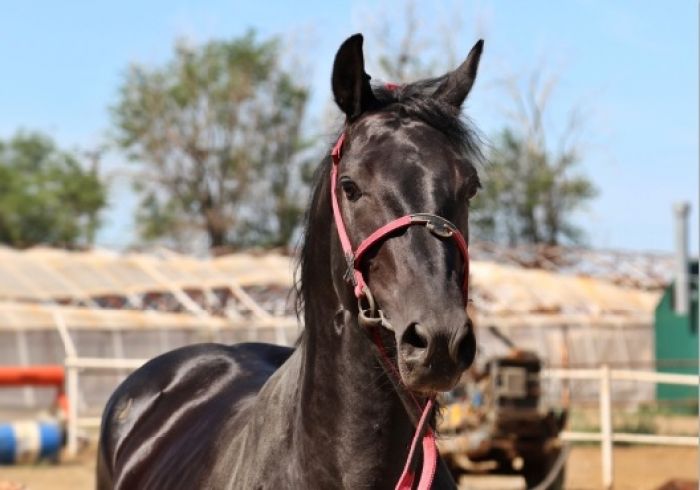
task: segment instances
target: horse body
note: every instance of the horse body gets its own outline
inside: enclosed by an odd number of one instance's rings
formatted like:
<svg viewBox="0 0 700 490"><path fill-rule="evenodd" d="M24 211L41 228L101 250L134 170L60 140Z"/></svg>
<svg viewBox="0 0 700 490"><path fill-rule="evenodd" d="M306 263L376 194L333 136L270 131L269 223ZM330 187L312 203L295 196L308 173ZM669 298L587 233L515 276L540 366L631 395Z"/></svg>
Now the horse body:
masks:
<svg viewBox="0 0 700 490"><path fill-rule="evenodd" d="M392 488L398 477L412 433L413 426L379 366L362 358L374 355L361 343L347 342L337 353L325 352L321 358L308 356L308 349L301 345L295 350L263 344L240 344L229 347L216 344L202 344L181 348L154 359L132 374L110 399L104 414L98 460L98 489L192 489L369 488ZM451 488L449 475L438 476L435 488ZM342 372L340 366L356 366L351 370Z"/></svg>
<svg viewBox="0 0 700 490"><path fill-rule="evenodd" d="M358 321L360 308L352 285L347 283L348 259L342 248L331 208L336 205L347 227L348 240L357 244L387 222L412 213L432 213L467 237L467 202L480 184L471 160L480 157L470 130L458 119L459 109L473 83L482 47L478 42L461 67L443 77L397 88L372 90L364 70L361 35L350 37L336 54L332 82L335 100L347 116L342 161L333 163L339 172L331 203L331 160L328 156L317 170L301 254L298 296L303 303L305 327L295 349L253 343L228 346L205 344L185 347L157 357L130 375L112 394L102 418L97 476L99 489L278 489L393 488L401 475L416 425L415 408L406 403L406 393L421 402L452 386L474 358L475 338L463 301L467 256L436 230L414 227L393 231L373 245L355 267L372 292L382 311L383 326L372 330L381 355ZM439 463L431 488L455 488L445 466ZM423 459L418 453L413 468Z"/></svg>

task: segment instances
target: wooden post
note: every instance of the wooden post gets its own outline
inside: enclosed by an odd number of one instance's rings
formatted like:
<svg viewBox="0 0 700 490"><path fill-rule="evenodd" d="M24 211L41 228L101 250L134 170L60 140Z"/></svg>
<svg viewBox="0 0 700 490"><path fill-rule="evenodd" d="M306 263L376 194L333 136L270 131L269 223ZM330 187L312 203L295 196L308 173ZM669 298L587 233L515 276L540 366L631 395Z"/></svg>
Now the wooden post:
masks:
<svg viewBox="0 0 700 490"><path fill-rule="evenodd" d="M600 369L600 398L599 396L600 408L601 444L602 470L602 485L605 490L610 490L613 486L613 445L612 422L611 399L611 380L610 369L607 364L603 364Z"/></svg>
<svg viewBox="0 0 700 490"><path fill-rule="evenodd" d="M71 458L76 456L78 448L77 436L78 428L78 407L79 395L78 368L73 366L68 365L66 368L66 391L68 399L67 435L67 454Z"/></svg>
<svg viewBox="0 0 700 490"><path fill-rule="evenodd" d="M77 358L77 350L69 332L63 316L57 308L52 308L52 315L54 323L63 344L65 355L64 363L65 371L65 392L67 400L67 433L66 437L67 453L68 457L75 457L77 453L77 435L79 392L78 368L69 365L68 359Z"/></svg>
<svg viewBox="0 0 700 490"><path fill-rule="evenodd" d="M17 350L21 366L28 366L30 365L28 344L25 331L21 329L16 330L17 342ZM36 402L34 389L29 386L24 386L23 392L25 407L36 408Z"/></svg>
<svg viewBox="0 0 700 490"><path fill-rule="evenodd" d="M569 369L570 365L569 336L569 329L568 325L563 325L561 328L561 364L563 369ZM561 398L562 407L568 410L570 409L571 389L571 379L568 377L562 381Z"/></svg>

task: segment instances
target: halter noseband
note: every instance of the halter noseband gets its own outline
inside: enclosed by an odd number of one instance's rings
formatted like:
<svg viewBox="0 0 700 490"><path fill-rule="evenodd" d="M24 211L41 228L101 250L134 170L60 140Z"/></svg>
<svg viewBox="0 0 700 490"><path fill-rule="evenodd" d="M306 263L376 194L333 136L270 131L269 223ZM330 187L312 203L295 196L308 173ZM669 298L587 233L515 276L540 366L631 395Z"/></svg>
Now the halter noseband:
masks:
<svg viewBox="0 0 700 490"><path fill-rule="evenodd" d="M384 365L392 382L399 388L401 384L400 376L387 354L377 328L381 326L391 328L382 311L377 306L361 271L362 260L366 252L394 232L415 225L425 226L433 235L440 239L453 239L463 259L463 274L462 289L465 307L468 301L469 258L467 242L457 227L445 218L429 213L408 214L393 220L376 230L363 240L354 251L341 214L336 189L342 147L345 140L345 132L343 132L334 146L331 153L332 162L331 177L331 201L336 228L347 264L346 278L353 286L353 292L358 301L358 321L362 326L372 330L373 339L380 353L380 358ZM418 486L418 490L426 490L431 487L437 463L437 451L434 434L428 423L429 416L434 404L434 398L429 398L425 406L421 407L417 399L409 392L412 399L421 413L402 474L396 486L396 490L409 490L413 487L414 476L410 466L413 459L417 443L422 433L423 465ZM364 299L366 309L362 304Z"/></svg>

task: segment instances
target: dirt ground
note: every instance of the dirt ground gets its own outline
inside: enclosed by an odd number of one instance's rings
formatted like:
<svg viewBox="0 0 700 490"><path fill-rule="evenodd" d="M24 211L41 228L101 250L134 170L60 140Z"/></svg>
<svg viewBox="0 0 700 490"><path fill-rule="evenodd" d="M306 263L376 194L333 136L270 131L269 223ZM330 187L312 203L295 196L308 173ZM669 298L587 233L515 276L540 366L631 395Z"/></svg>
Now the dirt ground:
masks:
<svg viewBox="0 0 700 490"><path fill-rule="evenodd" d="M614 448L614 489L619 490L654 490L672 478L698 481L698 448L650 446L629 446ZM572 490L596 489L601 488L601 454L598 446L591 445L573 447L567 466L566 488Z"/></svg>
<svg viewBox="0 0 700 490"><path fill-rule="evenodd" d="M698 480L698 448L660 447L636 447L616 447L614 452L615 490L653 490L672 478ZM94 456L88 452L79 462L50 465L15 467L0 467L0 490L6 490L2 483L8 481L23 485L15 488L25 488L29 490L86 490L94 488ZM597 446L578 446L573 448L567 467L566 488L572 490L586 490L601 488L601 470L600 452ZM14 490L11 485L6 488Z"/></svg>

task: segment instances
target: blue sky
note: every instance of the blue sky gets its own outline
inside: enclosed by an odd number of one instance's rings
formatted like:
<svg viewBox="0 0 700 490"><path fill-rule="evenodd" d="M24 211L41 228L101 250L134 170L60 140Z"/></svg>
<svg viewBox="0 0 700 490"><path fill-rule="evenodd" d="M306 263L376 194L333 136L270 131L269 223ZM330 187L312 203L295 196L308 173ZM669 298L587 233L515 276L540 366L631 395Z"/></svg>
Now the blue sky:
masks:
<svg viewBox="0 0 700 490"><path fill-rule="evenodd" d="M668 251L672 249L671 203L680 200L691 200L692 248L697 251L698 221L698 3L694 1L552 1L417 2L423 38L437 43L457 11L461 21L455 41L466 53L479 35L485 38L486 46L478 79L466 110L488 138L506 124L503 93L496 89L496 82L505 76L526 73L542 65L560 78L549 125L555 129L563 123L563 112L574 103L584 107L587 115L585 138L587 149L582 167L601 190L598 199L576 217L594 247ZM122 75L130 62L159 63L167 60L175 40L183 37L195 42L240 35L253 26L261 36L282 35L303 59L303 71L313 89L309 123L315 132L330 98L329 77L333 54L344 38L355 32L367 32L377 20L401 9L402 2L287 1L131 1L5 2L0 20L0 59L3 65L0 81L0 137L7 137L20 128L45 130L67 149L91 149L105 140L109 130L109 105L113 103ZM104 165L112 180L110 204L98 241L101 245L123 248L134 240L131 218L136 201L128 183L129 167L118 153L108 154ZM364 46L369 58L373 47L369 39Z"/></svg>

